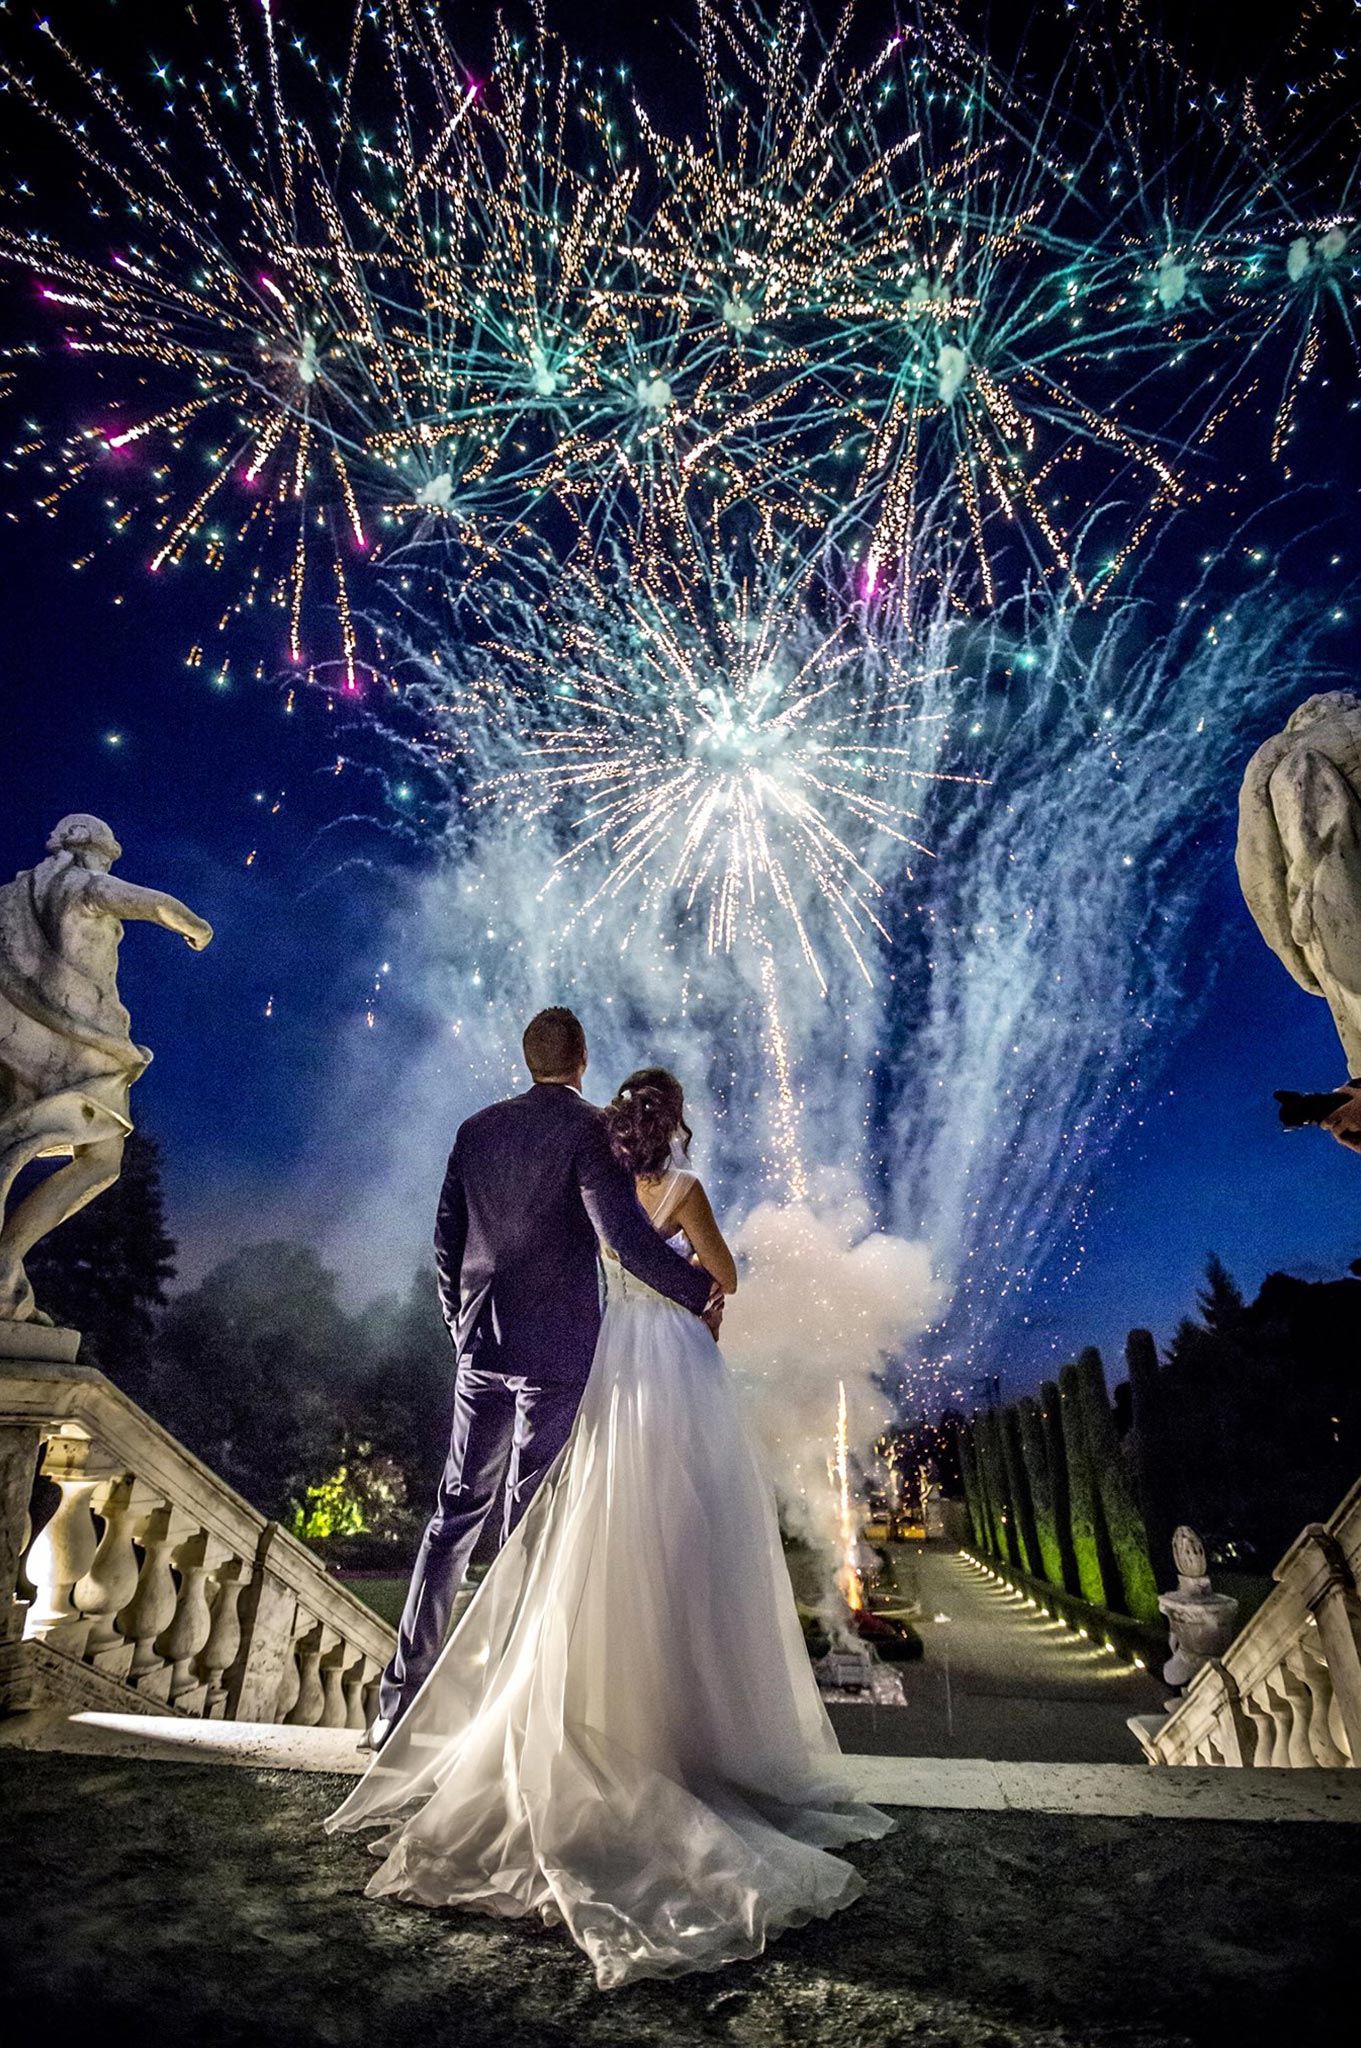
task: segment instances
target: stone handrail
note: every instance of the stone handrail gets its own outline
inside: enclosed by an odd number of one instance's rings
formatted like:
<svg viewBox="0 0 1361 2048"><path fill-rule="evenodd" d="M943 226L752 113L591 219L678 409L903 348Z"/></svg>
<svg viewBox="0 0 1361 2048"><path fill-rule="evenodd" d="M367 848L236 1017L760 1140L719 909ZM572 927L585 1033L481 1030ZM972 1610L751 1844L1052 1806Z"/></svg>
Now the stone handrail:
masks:
<svg viewBox="0 0 1361 2048"><path fill-rule="evenodd" d="M1326 1524L1307 1525L1275 1570L1273 1590L1222 1657L1203 1665L1167 1718L1158 1724L1146 1719L1131 1722L1151 1762L1164 1764L1299 1767L1361 1767L1361 1480Z"/></svg>
<svg viewBox="0 0 1361 2048"><path fill-rule="evenodd" d="M395 1640L389 1626L336 1580L303 1544L255 1510L98 1371L52 1360L0 1358L0 1714L55 1700L131 1711L362 1729L371 1716L373 1688ZM61 1498L33 1537L30 1508L38 1475L56 1484Z"/></svg>

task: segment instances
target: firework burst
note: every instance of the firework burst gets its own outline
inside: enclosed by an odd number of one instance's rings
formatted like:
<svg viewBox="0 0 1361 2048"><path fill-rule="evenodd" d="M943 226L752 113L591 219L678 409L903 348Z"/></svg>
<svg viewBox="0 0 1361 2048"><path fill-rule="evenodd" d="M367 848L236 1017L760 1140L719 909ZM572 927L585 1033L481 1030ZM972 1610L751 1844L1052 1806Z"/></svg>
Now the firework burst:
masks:
<svg viewBox="0 0 1361 2048"><path fill-rule="evenodd" d="M93 254L32 230L6 229L0 256L38 277L43 300L67 318L70 351L126 370L125 388L158 396L116 399L108 418L61 441L49 509L70 491L111 488L148 506L156 537L148 562L153 570L177 562L196 544L208 558L264 556L283 567L279 596L288 609L290 654L302 659L301 622L312 557L320 551L331 558L322 601L345 622L349 613L346 560L369 546L354 470L363 453L361 404L372 375L374 338L355 248L332 196L312 130L282 104L271 7L262 9L264 49L254 61L242 20L230 15L236 64L207 72L189 89L158 71L163 103L154 121L101 72L85 66L44 22L39 53L58 68L59 86L46 94L32 72L11 63L2 72L8 89L58 131L73 150L95 237L120 232L119 246ZM356 646L346 627L342 651L352 681ZM173 151L156 131L168 125L177 139ZM80 112L60 111L73 92Z"/></svg>
<svg viewBox="0 0 1361 2048"><path fill-rule="evenodd" d="M826 939L840 940L866 982L872 981L871 947L892 937L885 923L886 876L905 875L930 854L920 835L920 798L926 785L948 779L937 765L946 734L943 713L923 710L924 691L944 676L901 634L869 630L864 613L836 605L819 572L758 558L745 575L673 538L669 549L655 534L640 552L615 550L605 565L577 566L554 585L551 608L523 605L451 677L425 669L421 695L438 745L452 729L466 746L470 699L490 736L479 749L490 760L509 745L513 763L482 776L473 801L553 823L562 849L545 890L583 876L571 920L592 916L602 905L629 906L625 938L697 924L711 954L746 944L768 954L783 924L824 991Z"/></svg>

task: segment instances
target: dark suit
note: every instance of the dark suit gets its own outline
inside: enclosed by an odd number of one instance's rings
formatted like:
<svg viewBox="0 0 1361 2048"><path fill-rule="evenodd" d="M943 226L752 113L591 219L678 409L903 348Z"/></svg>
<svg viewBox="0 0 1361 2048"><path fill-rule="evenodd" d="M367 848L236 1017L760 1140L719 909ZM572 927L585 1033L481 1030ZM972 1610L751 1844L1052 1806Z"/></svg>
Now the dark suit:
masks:
<svg viewBox="0 0 1361 2048"><path fill-rule="evenodd" d="M483 1525L505 1480L504 1541L568 1436L591 1367L601 1316L596 1242L604 1240L636 1278L699 1314L708 1299L710 1279L663 1243L637 1200L631 1178L612 1155L601 1113L565 1085L539 1082L522 1095L484 1109L459 1127L436 1214L435 1250L441 1301L457 1359L453 1428L436 1507L423 1537L401 1623L397 1650L380 1683L380 1714L392 1721L410 1704L440 1653L460 1585Z"/></svg>

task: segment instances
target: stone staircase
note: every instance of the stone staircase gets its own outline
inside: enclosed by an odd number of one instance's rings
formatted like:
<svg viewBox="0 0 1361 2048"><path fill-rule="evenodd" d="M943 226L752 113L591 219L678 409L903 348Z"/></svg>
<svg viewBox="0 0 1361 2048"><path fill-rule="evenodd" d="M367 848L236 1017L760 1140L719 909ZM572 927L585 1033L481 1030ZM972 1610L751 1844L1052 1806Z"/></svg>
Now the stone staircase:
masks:
<svg viewBox="0 0 1361 2048"><path fill-rule="evenodd" d="M393 1631L281 1526L258 1513L100 1373L74 1363L78 1339L74 1332L0 1324L0 1715L110 1716L350 1732L350 1743L371 1717L373 1691L394 1642ZM33 1512L47 1480L60 1496L45 1521Z"/></svg>

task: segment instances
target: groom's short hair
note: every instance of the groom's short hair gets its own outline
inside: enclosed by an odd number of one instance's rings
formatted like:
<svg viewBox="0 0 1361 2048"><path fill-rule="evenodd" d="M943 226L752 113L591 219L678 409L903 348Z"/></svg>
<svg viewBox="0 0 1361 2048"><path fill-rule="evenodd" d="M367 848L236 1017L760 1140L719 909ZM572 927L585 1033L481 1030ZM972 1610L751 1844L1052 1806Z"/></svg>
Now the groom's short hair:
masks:
<svg viewBox="0 0 1361 2048"><path fill-rule="evenodd" d="M532 1078L559 1077L575 1073L585 1065L587 1050L583 1027L573 1012L565 1007L550 1007L538 1013L525 1029L522 1042L524 1058Z"/></svg>

